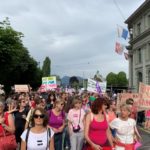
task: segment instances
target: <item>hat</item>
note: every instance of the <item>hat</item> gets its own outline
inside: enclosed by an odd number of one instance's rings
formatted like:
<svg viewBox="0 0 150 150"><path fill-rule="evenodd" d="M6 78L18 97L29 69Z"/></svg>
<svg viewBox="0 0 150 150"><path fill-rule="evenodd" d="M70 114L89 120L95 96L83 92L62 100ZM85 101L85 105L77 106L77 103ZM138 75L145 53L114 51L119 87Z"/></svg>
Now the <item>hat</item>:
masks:
<svg viewBox="0 0 150 150"><path fill-rule="evenodd" d="M93 96L90 96L89 99L91 101L95 101L97 99Z"/></svg>

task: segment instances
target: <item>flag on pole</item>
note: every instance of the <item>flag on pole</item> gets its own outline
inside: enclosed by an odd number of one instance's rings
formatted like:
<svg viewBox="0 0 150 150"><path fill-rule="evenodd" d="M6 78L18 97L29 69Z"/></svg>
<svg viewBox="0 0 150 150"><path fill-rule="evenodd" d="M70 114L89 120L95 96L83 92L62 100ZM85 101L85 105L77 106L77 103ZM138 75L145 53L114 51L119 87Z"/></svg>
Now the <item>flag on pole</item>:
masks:
<svg viewBox="0 0 150 150"><path fill-rule="evenodd" d="M120 55L122 55L124 49L124 45L123 45L118 42L116 42L115 48L115 52Z"/></svg>
<svg viewBox="0 0 150 150"><path fill-rule="evenodd" d="M128 36L128 30L120 26L118 26L117 29L118 37L121 37L126 40Z"/></svg>
<svg viewBox="0 0 150 150"><path fill-rule="evenodd" d="M125 52L124 51L124 56L127 61L129 58L129 54Z"/></svg>
<svg viewBox="0 0 150 150"><path fill-rule="evenodd" d="M97 80L96 82L96 88L97 92L101 95L102 91L100 86Z"/></svg>

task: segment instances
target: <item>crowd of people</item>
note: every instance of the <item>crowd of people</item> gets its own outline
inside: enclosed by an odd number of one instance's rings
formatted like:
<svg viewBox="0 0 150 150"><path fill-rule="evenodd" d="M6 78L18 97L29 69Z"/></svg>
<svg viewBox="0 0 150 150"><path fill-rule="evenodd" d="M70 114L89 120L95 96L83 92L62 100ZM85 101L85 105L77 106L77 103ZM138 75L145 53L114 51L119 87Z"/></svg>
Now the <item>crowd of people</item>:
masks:
<svg viewBox="0 0 150 150"><path fill-rule="evenodd" d="M120 106L120 110L119 115L116 109L116 99L112 98L107 95L101 95L93 93L86 92L80 93L71 93L71 94L63 92L58 93L53 91L44 94L35 92L33 93L27 93L13 94L8 97L3 101L0 101L0 150L70 150L134 150L135 141L138 141L141 137L136 127L136 123L133 108L130 102L133 100L128 100Z"/></svg>

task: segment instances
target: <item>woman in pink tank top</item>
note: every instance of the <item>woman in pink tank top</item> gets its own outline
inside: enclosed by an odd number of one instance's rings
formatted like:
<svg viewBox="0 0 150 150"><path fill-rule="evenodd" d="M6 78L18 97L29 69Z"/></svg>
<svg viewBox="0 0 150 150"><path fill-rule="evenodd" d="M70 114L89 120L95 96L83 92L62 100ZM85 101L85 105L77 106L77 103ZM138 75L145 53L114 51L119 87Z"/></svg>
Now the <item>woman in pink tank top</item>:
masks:
<svg viewBox="0 0 150 150"><path fill-rule="evenodd" d="M86 118L85 125L85 138L88 144L87 148L85 149L90 150L104 150L108 149L111 150L113 147L112 137L111 133L109 129L107 120L103 110L105 100L107 99L103 97L99 97L101 98L97 98L93 103L91 107L91 113L88 114ZM107 146L107 141L109 141L109 143Z"/></svg>

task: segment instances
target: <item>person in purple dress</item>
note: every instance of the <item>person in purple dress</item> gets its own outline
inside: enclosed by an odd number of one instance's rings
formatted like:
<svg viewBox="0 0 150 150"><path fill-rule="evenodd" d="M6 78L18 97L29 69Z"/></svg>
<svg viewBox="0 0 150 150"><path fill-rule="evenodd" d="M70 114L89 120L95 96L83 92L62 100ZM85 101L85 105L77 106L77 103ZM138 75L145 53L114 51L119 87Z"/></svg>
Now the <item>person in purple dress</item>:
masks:
<svg viewBox="0 0 150 150"><path fill-rule="evenodd" d="M63 111L64 105L64 101L60 99L57 99L54 104L54 108L48 111L49 119L49 126L52 130L53 128L54 134L55 132L54 137L54 146L56 150L62 150L63 133L63 132L65 125L65 112Z"/></svg>

